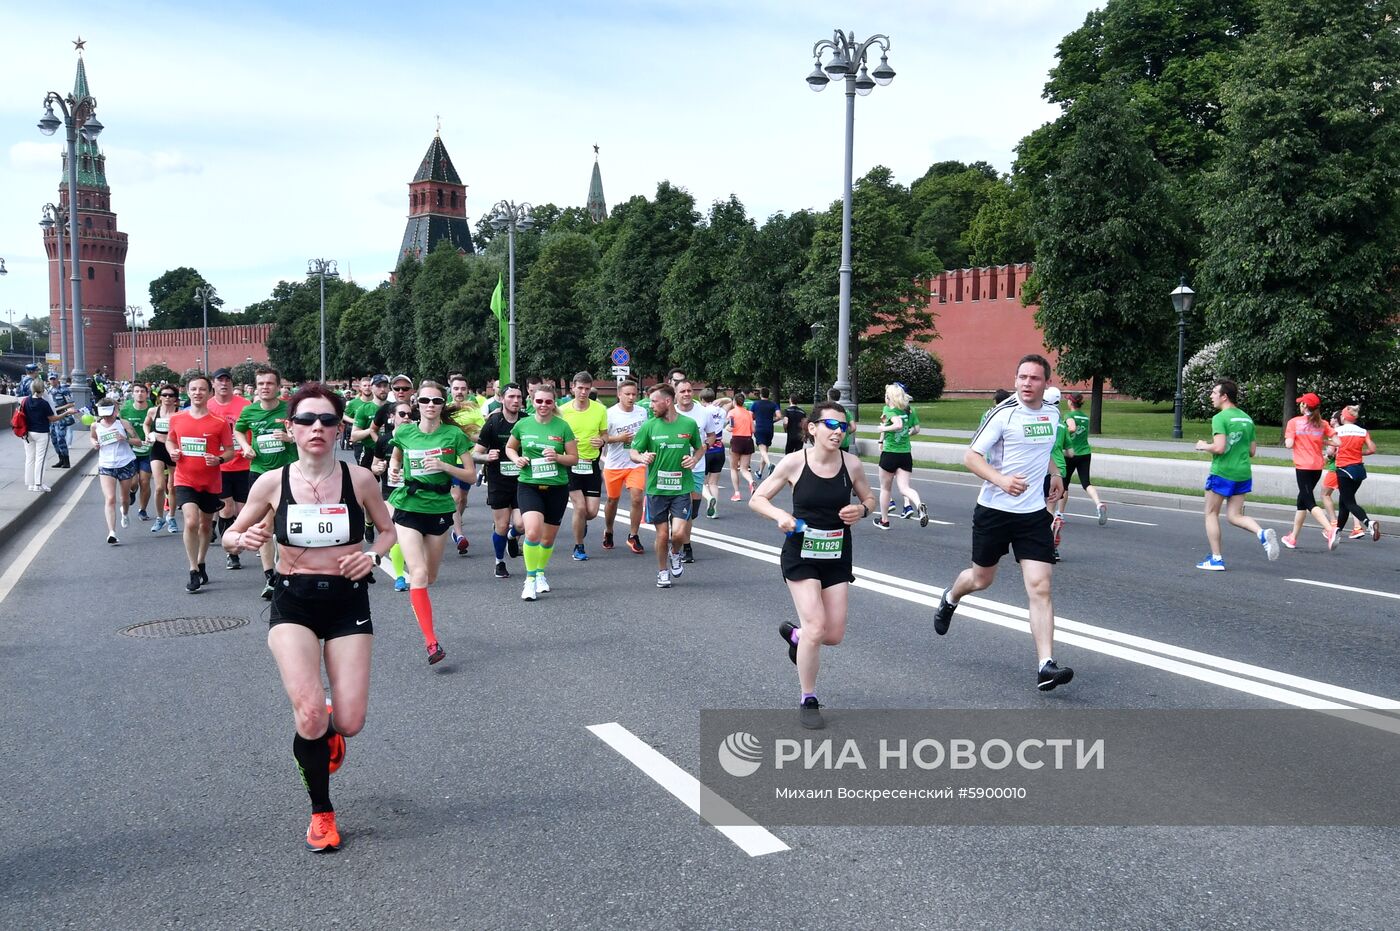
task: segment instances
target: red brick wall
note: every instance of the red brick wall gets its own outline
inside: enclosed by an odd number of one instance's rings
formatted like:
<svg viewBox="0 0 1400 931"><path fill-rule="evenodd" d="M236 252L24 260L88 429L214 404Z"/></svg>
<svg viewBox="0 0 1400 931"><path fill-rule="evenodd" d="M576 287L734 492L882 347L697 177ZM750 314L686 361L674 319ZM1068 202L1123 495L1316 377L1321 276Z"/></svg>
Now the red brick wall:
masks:
<svg viewBox="0 0 1400 931"><path fill-rule="evenodd" d="M203 365L202 327L170 330L141 330L136 332L136 367L138 371L151 364L161 363L179 372ZM274 324L249 324L209 328L209 364L211 370L246 362L250 357L255 363L268 361L266 342ZM116 378L131 377L131 331L113 334L115 363L110 373Z"/></svg>

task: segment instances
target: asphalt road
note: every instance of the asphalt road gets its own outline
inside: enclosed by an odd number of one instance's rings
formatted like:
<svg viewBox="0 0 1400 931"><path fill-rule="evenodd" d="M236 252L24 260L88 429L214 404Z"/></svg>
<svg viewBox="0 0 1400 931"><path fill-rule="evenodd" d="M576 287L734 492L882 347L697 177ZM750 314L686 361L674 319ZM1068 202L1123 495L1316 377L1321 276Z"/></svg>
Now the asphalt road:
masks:
<svg viewBox="0 0 1400 931"><path fill-rule="evenodd" d="M302 850L308 805L291 760L291 716L265 643L259 572L228 572L211 559L212 585L188 596L180 540L133 524L118 548L105 545L95 480L63 518L64 492L26 538L0 550L0 576L25 554L35 558L0 603L0 796L0 928L580 927L599 928L980 927L1400 927L1400 899L1392 879L1400 835L1390 828L973 827L895 828L770 827L786 850L752 857L587 728L615 721L690 774L700 774L699 713L704 708L795 708L798 681L774 628L793 613L769 550L781 541L772 526L725 500L718 521L700 520L695 562L668 592L654 588L654 556L601 551L596 523L586 564L569 561L567 523L549 575L555 590L533 605L519 601L519 579L493 580L483 496L467 511L471 556L449 555L433 597L448 661L429 669L406 598L382 583L373 590L376 637L368 723L331 782L345 849L319 857ZM1011 560L983 602L965 604L946 639L932 635L930 602L967 562L974 489L951 474L922 472L918 485L939 525L857 529L849 637L824 655L819 693L829 708L1276 708L1330 697L1356 707L1397 698L1400 567L1393 538L1324 551L1316 529L1273 564L1244 532L1227 530L1225 574L1193 569L1206 550L1198 512L1115 504L1103 529L1077 495L1054 578L1060 662L1077 670L1073 684L1049 694L1036 692L1030 636L1011 625L1026 599ZM249 618L245 628L167 640L120 636L132 623L192 615Z"/></svg>

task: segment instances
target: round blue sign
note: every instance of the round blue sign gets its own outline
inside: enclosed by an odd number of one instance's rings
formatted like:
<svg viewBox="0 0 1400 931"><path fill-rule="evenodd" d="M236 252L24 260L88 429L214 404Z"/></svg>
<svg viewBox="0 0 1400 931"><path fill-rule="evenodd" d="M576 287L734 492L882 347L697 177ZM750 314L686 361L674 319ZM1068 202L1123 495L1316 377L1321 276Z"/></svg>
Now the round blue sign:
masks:
<svg viewBox="0 0 1400 931"><path fill-rule="evenodd" d="M622 347L618 347L611 352L611 359L613 364L621 366L630 364L630 354L626 348Z"/></svg>

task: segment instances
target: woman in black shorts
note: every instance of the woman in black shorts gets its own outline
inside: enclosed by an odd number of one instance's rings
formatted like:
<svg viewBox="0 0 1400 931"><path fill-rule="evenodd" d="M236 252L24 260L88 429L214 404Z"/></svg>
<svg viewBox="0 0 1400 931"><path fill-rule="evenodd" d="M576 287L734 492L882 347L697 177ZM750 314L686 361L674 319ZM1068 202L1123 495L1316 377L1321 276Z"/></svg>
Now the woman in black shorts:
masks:
<svg viewBox="0 0 1400 931"><path fill-rule="evenodd" d="M174 467L166 446L170 418L179 412L179 389L173 385L167 384L161 386L158 393L158 403L151 406L145 420L145 435L151 442L150 458L155 488L153 506L156 516L151 532L156 534L164 526L170 534L178 533L177 522L172 507L174 496L170 483L173 477Z"/></svg>
<svg viewBox="0 0 1400 931"><path fill-rule="evenodd" d="M372 474L361 467L337 461L335 449L344 409L343 399L320 384L306 384L289 400L290 429L300 460L262 474L251 489L248 502L221 540L226 552L256 551L274 534L279 545L267 640L293 708L296 731L292 751L313 806L306 838L308 848L319 853L337 849L341 841L329 795L329 777L345 758L345 738L358 734L365 722L373 630L367 589L374 567L373 553L362 546L366 516L378 531L374 549L382 555L395 540L395 531ZM328 700L322 688L322 662L331 686ZM273 516L271 534L264 520Z"/></svg>
<svg viewBox="0 0 1400 931"><path fill-rule="evenodd" d="M877 503L857 457L840 449L850 423L842 405L824 401L813 408L806 428L813 445L800 455L785 456L752 496L749 506L758 513L774 520L787 535L781 554L781 568L801 624L785 621L778 627L792 661L797 664L802 694L800 724L813 729L824 726L814 691L821 646L840 644L845 634L849 583L853 581L851 527L870 514ZM787 486L792 485L793 513L786 513L771 501Z"/></svg>

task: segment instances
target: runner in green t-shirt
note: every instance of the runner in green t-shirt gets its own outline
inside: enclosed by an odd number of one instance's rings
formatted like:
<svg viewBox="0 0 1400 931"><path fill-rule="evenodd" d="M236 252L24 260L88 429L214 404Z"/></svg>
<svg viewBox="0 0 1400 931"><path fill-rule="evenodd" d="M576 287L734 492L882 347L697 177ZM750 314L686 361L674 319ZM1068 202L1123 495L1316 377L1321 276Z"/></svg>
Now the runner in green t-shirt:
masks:
<svg viewBox="0 0 1400 931"><path fill-rule="evenodd" d="M132 451L137 457L137 476L139 495L138 518L143 522L149 520L148 508L152 492L151 471L151 443L145 439L145 419L150 409L149 392L145 385L137 383L132 386L131 395L121 406L118 416L127 426L131 440Z"/></svg>
<svg viewBox="0 0 1400 931"><path fill-rule="evenodd" d="M1211 469L1205 484L1205 525L1211 552L1196 568L1213 571L1225 570L1221 547L1220 510L1225 501L1227 518L1231 524L1253 533L1264 547L1269 560L1278 559L1279 549L1276 533L1272 528L1265 530L1254 520L1244 515L1244 498L1252 487L1252 472L1250 460L1256 450L1254 422L1246 413L1237 407L1238 387L1231 379L1218 379L1212 388L1210 398L1217 411L1212 420L1212 442L1197 441L1195 449L1212 453Z"/></svg>
<svg viewBox="0 0 1400 931"><path fill-rule="evenodd" d="M454 374L449 377L449 402L445 417L446 421L462 430L473 446L486 419L474 395L470 393L469 385L464 375ZM468 504L468 496L472 485L453 479L451 493L454 502L453 525L451 539L460 557L468 554L469 542L463 531L462 516Z"/></svg>
<svg viewBox="0 0 1400 931"><path fill-rule="evenodd" d="M666 383L651 388L650 396L652 416L641 425L632 440L629 450L631 460L647 466L646 503L647 518L655 527L658 565L657 587L669 588L673 578L683 575L682 549L690 540L692 493L695 489L693 468L704 456L705 434L694 420L675 410L675 389Z"/></svg>
<svg viewBox="0 0 1400 931"><path fill-rule="evenodd" d="M288 405L279 398L280 373L269 366L261 366L255 372L255 400L241 411L233 428L233 439L250 463L251 480L270 470L286 466L298 459L297 449L287 427ZM265 580L262 598L270 600L274 592L272 575L275 564L275 541L270 537L258 550Z"/></svg>
<svg viewBox="0 0 1400 931"><path fill-rule="evenodd" d="M905 503L903 515L907 520L917 513L921 527L927 527L930 520L927 507L911 483L913 465L910 436L918 430L918 419L906 390L900 383L891 383L885 387L885 402L877 429L883 441L879 462L880 493L879 510L872 518L874 525L881 530L890 530L888 517L894 485L898 486Z"/></svg>
<svg viewBox="0 0 1400 931"><path fill-rule="evenodd" d="M588 521L597 517L602 499L603 480L600 459L601 452L607 433L607 406L589 397L594 383L590 372L582 371L574 376L572 383L573 397L560 407L559 415L568 422L578 444L579 461L569 469L570 502L574 507L573 524L574 545L572 558L577 561L587 560L588 556L583 542L586 536Z"/></svg>
<svg viewBox="0 0 1400 931"><path fill-rule="evenodd" d="M556 414L557 396L552 386L537 383L529 396L535 413L520 418L512 429L505 453L520 470L516 489L517 503L525 529L525 562L527 573L521 596L522 600L535 601L539 594L552 591L545 573L552 555L555 538L568 504L569 468L578 462L577 442L568 423Z"/></svg>
<svg viewBox="0 0 1400 931"><path fill-rule="evenodd" d="M1053 558L1057 564L1061 559L1059 549L1064 521L1064 509L1068 494L1068 483L1065 481L1065 492L1055 501L1050 501L1050 490L1052 482L1052 477L1048 472L1044 479L1044 492L1046 499L1046 507L1052 518L1051 526L1053 537ZM1067 474L1066 456L1069 449L1070 440L1066 424L1066 418L1062 416L1059 420L1054 443L1051 449L1051 458L1054 468L1062 478ZM1059 407L1062 397L1061 390L1054 386L1047 386L1043 398L1044 402Z"/></svg>
<svg viewBox="0 0 1400 931"><path fill-rule="evenodd" d="M1092 449L1090 445L1090 418L1082 409L1084 398L1082 392L1071 392L1067 396L1070 413L1063 421L1069 434L1069 445L1065 478L1066 495L1073 475L1078 474L1081 486L1094 502L1099 526L1107 524L1107 509L1092 483L1091 474Z"/></svg>
<svg viewBox="0 0 1400 931"><path fill-rule="evenodd" d="M447 394L438 382L423 381L417 395L420 421L398 424L389 440L392 452L388 469L390 485L401 483L389 498L405 564L411 604L425 642L430 664L439 662L445 655L434 631L432 603L427 589L437 578L445 544L444 534L451 526L454 506L450 491L452 478L471 483L475 478L475 464L470 456L471 443L460 429L442 421Z"/></svg>

